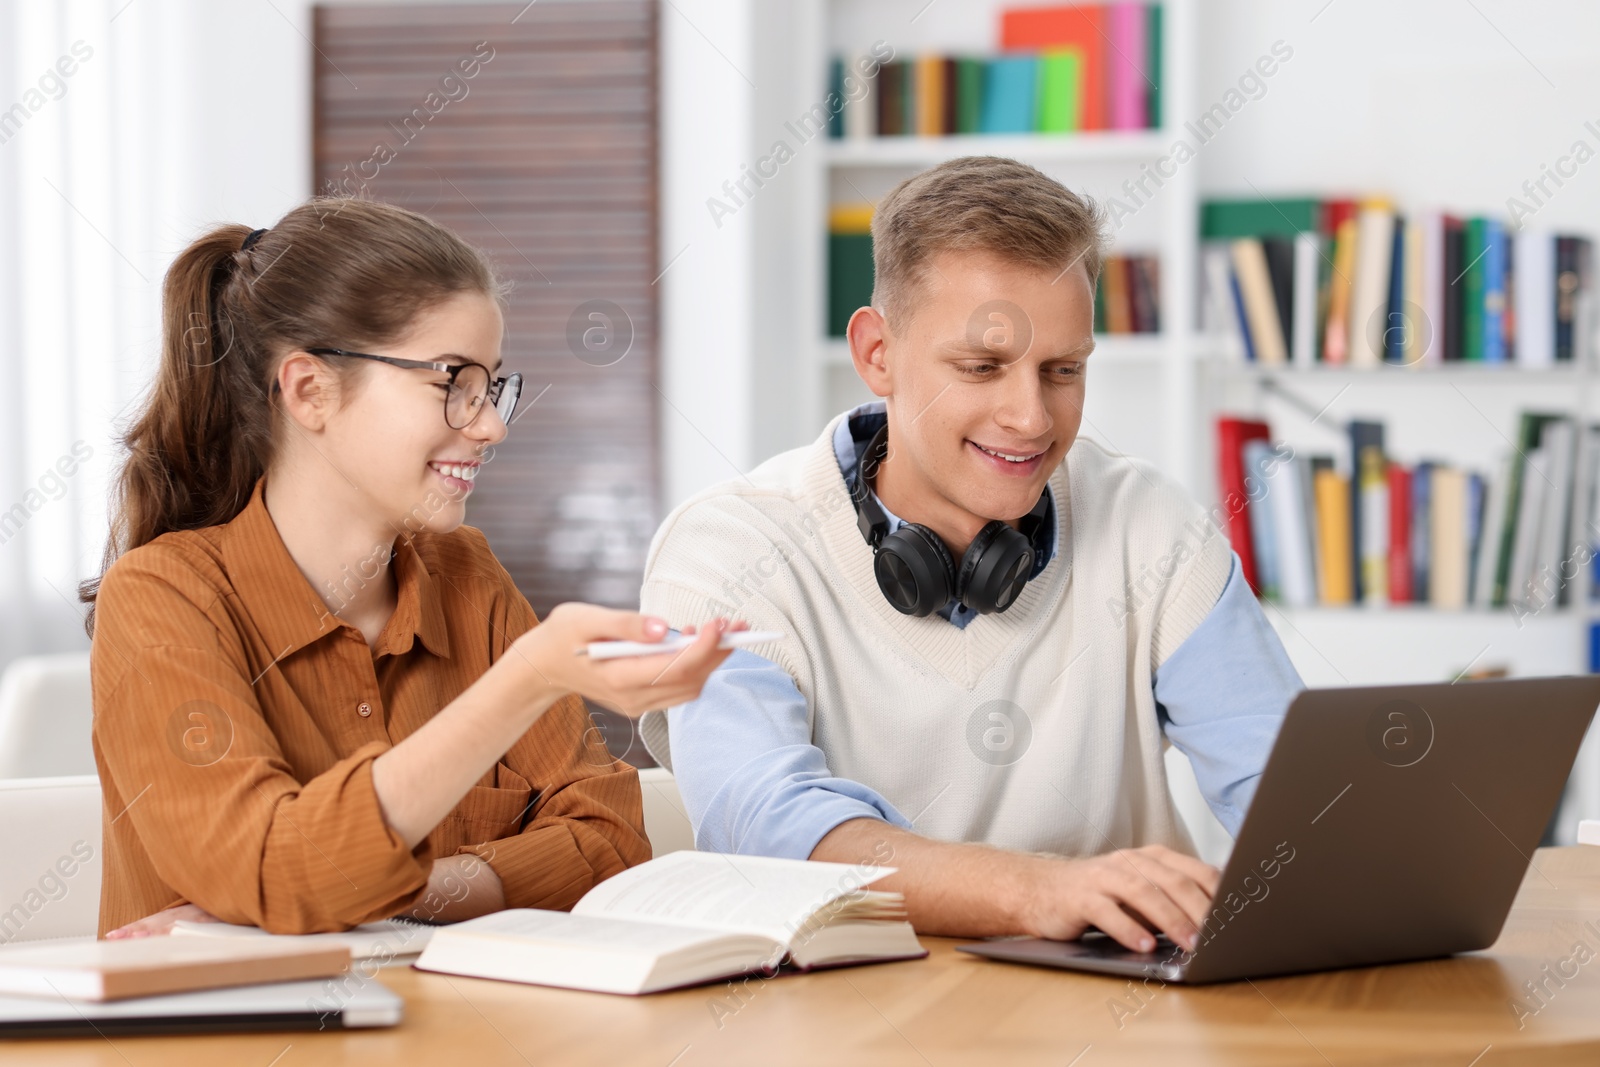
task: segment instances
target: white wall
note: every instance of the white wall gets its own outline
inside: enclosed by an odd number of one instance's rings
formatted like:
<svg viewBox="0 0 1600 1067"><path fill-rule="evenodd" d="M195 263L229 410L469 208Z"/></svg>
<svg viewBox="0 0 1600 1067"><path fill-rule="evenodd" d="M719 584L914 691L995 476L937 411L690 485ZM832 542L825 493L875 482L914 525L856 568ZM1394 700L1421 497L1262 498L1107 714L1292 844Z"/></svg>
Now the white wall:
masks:
<svg viewBox="0 0 1600 1067"><path fill-rule="evenodd" d="M1406 205L1441 203L1472 211L1504 211L1504 201L1581 136L1600 147L1582 123L1600 117L1600 6L1583 0L1475 0L1470 5L1452 0L1293 0L1209 0L1200 21L1198 99L1211 102L1276 39L1283 39L1296 50L1260 100L1251 103L1200 156L1202 190L1218 193L1366 190L1390 192ZM1600 164L1592 161L1537 217L1538 223L1594 230L1600 222Z"/></svg>

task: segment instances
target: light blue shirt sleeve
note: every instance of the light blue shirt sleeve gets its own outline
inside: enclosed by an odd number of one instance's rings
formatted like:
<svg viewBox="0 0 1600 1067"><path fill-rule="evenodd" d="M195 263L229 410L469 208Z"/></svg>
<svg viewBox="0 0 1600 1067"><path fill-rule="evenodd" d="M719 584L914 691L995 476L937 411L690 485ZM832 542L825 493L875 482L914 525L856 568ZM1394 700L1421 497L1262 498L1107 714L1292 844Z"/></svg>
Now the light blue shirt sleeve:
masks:
<svg viewBox="0 0 1600 1067"><path fill-rule="evenodd" d="M1216 606L1155 673L1155 696L1165 735L1190 759L1203 797L1230 835L1237 836L1289 703L1304 686L1243 576L1237 553L1233 555L1231 572Z"/></svg>
<svg viewBox="0 0 1600 1067"><path fill-rule="evenodd" d="M710 676L699 698L667 713L674 774L693 828L697 848L708 851L806 859L829 830L851 819L874 818L908 829L912 824L879 794L864 785L832 775L821 750L812 744L807 704L791 676L782 667L742 649Z"/></svg>

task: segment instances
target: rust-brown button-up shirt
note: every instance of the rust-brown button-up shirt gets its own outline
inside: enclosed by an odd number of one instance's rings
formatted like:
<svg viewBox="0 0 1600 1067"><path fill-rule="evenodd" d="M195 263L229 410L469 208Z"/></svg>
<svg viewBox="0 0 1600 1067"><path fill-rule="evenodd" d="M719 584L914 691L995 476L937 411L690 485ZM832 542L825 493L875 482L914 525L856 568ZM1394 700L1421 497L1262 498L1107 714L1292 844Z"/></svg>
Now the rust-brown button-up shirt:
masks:
<svg viewBox="0 0 1600 1067"><path fill-rule="evenodd" d="M636 772L608 755L579 698L570 695L550 708L414 851L386 827L373 787L370 764L458 696L538 620L475 528L403 538L396 545L397 608L374 646L331 614L292 560L264 504L262 480L244 510L226 525L165 535L124 555L106 573L98 594L92 658L95 754L104 795L104 867L100 933L185 901L228 921L288 933L336 930L408 910L422 897L433 859L468 851L481 855L502 879L507 907L568 908L596 882L650 857Z"/></svg>

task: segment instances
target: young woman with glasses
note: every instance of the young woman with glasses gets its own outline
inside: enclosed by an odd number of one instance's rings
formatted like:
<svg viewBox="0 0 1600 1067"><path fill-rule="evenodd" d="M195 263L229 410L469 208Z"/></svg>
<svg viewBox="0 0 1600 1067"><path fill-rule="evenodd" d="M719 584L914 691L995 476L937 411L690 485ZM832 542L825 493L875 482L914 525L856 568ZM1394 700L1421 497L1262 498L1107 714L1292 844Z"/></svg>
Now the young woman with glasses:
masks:
<svg viewBox="0 0 1600 1067"><path fill-rule="evenodd" d="M224 225L180 253L165 278L161 364L145 406L127 431L103 576L84 585L93 642L94 749L105 798L101 933L111 938L166 933L177 919L218 919L288 933L335 930L397 914L447 922L507 907L567 908L593 884L649 857L636 773L604 751L578 693L631 715L689 700L727 655L715 647L727 621L709 622L686 653L600 662L575 654L594 639L658 640L668 632L661 620L585 605L560 605L541 624L480 533L462 524L475 477L514 417L522 380L501 367L502 290L484 256L438 225L400 208L356 200L311 200L265 231Z"/></svg>

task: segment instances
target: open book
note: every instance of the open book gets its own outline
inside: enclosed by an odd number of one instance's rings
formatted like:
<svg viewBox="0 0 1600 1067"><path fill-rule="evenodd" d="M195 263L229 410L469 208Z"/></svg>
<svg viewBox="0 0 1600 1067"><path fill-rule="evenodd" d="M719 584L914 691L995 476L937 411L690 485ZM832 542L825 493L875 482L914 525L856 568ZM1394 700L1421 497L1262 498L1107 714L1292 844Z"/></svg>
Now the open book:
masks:
<svg viewBox="0 0 1600 1067"><path fill-rule="evenodd" d="M860 888L893 872L891 868L679 851L630 869L592 888L568 913L530 909L508 910L436 930L415 966L423 970L614 993L647 993L754 972L773 972L783 964L798 970L926 956L905 914L902 895Z"/></svg>

